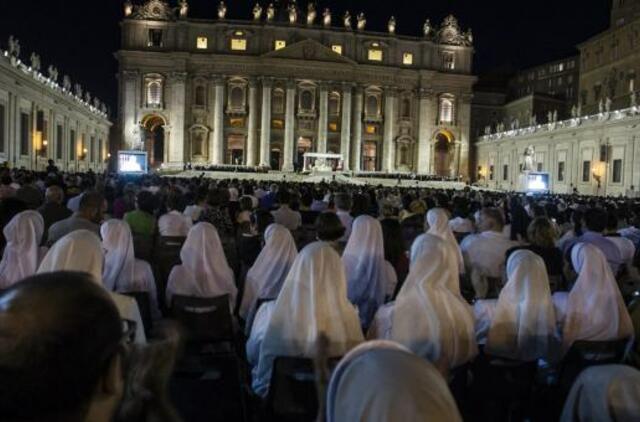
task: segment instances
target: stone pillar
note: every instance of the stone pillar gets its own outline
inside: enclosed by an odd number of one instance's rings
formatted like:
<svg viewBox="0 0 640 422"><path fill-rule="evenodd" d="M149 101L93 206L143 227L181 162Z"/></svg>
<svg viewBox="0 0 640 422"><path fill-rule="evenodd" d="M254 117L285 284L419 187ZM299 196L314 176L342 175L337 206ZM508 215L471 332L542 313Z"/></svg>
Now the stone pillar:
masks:
<svg viewBox="0 0 640 422"><path fill-rule="evenodd" d="M294 170L293 161L295 126L295 108L296 86L295 81L292 80L287 83L286 100L285 131L284 138L284 143L283 171L291 172Z"/></svg>
<svg viewBox="0 0 640 422"><path fill-rule="evenodd" d="M120 78L120 82L121 98L120 98L122 114L122 135L123 149L127 150L131 150L137 147L139 139L137 133L138 120L136 115L138 107L137 100L138 83L141 75L136 71L122 71Z"/></svg>
<svg viewBox="0 0 640 422"><path fill-rule="evenodd" d="M350 150L352 110L352 84L343 84L342 100L341 109L342 113L341 132L341 153L343 157L343 171L350 171Z"/></svg>
<svg viewBox="0 0 640 422"><path fill-rule="evenodd" d="M249 108L248 117L247 150L245 156L245 162L247 166L257 166L257 158L256 153L257 148L256 144L257 138L257 87L255 79L251 79L249 83Z"/></svg>
<svg viewBox="0 0 640 422"><path fill-rule="evenodd" d="M431 174L431 163L432 159L431 154L432 149L431 146L432 138L431 140L432 123L435 119L435 116L431 115L432 107L434 96L432 91L427 89L420 89L419 94L419 101L418 130L417 172L420 174Z"/></svg>
<svg viewBox="0 0 640 422"><path fill-rule="evenodd" d="M170 109L171 119L171 137L166 137L168 140L168 146L165 141L165 155L168 148L168 157L169 165L178 166L182 166L184 162L185 126L186 87L186 83L187 73L181 72L174 72L171 76L171 105Z"/></svg>
<svg viewBox="0 0 640 422"><path fill-rule="evenodd" d="M460 128L460 132L461 136L460 140L460 146L458 167L456 177L461 174L464 178L468 178L470 174L470 165L472 164L470 161L470 135L471 113L471 109L472 93L466 93L462 95L457 103L458 108L457 113L457 123Z"/></svg>
<svg viewBox="0 0 640 422"><path fill-rule="evenodd" d="M353 141L352 145L353 155L353 170L359 173L362 169L362 131L363 97L363 88L359 86L356 87L355 98L353 106L353 123L352 127L353 135Z"/></svg>
<svg viewBox="0 0 640 422"><path fill-rule="evenodd" d="M328 108L328 92L327 87L323 82L319 88L319 108L318 129L317 148L317 152L323 154L327 153L327 142Z"/></svg>
<svg viewBox="0 0 640 422"><path fill-rule="evenodd" d="M214 80L215 91L214 96L213 129L213 137L210 154L211 160L213 165L220 165L224 163L224 77L215 77Z"/></svg>
<svg viewBox="0 0 640 422"><path fill-rule="evenodd" d="M272 80L269 78L262 78L262 99L261 122L260 145L260 167L270 167L270 149L271 127L271 120Z"/></svg>
<svg viewBox="0 0 640 422"><path fill-rule="evenodd" d="M395 172L395 149L394 140L396 113L396 92L394 88L387 88L385 92L384 130L383 141L382 172Z"/></svg>

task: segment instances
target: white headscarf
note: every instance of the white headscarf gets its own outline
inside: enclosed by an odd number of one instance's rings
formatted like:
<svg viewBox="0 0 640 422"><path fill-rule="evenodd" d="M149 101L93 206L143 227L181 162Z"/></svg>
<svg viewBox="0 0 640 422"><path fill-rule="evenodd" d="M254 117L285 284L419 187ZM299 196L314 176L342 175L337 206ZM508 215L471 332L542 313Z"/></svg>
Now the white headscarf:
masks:
<svg viewBox="0 0 640 422"><path fill-rule="evenodd" d="M445 421L450 422L463 421L447 384L442 376L431 363L407 351L402 347L391 342L371 342L363 344L352 351L342 360L332 375L327 396L327 422L359 421L363 422L416 421Z"/></svg>
<svg viewBox="0 0 640 422"><path fill-rule="evenodd" d="M426 217L426 221L429 227L428 233L437 236L446 242L447 246L450 250L449 254L455 257L455 262L457 266L457 274L461 274L464 273L464 262L461 250L453 233L449 225L449 217L446 211L441 208L435 208L428 211Z"/></svg>
<svg viewBox="0 0 640 422"><path fill-rule="evenodd" d="M460 278L458 272L458 267L455 256L452 249L445 243L447 250L445 254L446 265L449 271L449 275L446 286L451 292L458 296L461 296L460 285ZM431 247L434 237L443 240L439 237L428 233L424 233L416 238L411 246L410 255L410 266L413 266L425 252L425 251Z"/></svg>
<svg viewBox="0 0 640 422"><path fill-rule="evenodd" d="M573 248L571 254L573 266L579 274L573 287L568 296L565 320L563 330L563 347L566 352L575 340L605 341L625 338L633 336L633 328L631 320L610 267L603 253L596 247L590 244L578 243Z"/></svg>
<svg viewBox="0 0 640 422"><path fill-rule="evenodd" d="M135 258L133 240L130 228L128 224L121 220L111 219L102 224L100 231L102 238L102 246L105 251L105 263L103 271L103 282L106 288L111 291L121 291L134 282L135 272Z"/></svg>
<svg viewBox="0 0 640 422"><path fill-rule="evenodd" d="M167 299L169 303L173 294L178 294L202 297L214 297L229 294L231 304L235 303L237 291L234 280L234 274L227 262L218 233L214 226L209 223L203 222L197 224L191 228L180 253L182 264L173 268L169 278L167 289Z"/></svg>
<svg viewBox="0 0 640 422"><path fill-rule="evenodd" d="M253 390L264 396L267 392L274 358L280 356L311 357L315 355L316 341L319 334L324 333L329 339L328 354L333 357L342 356L355 346L364 340L356 310L347 298L345 274L338 253L326 242L315 242L304 248L296 258L278 297L261 346L258 366L254 369Z"/></svg>
<svg viewBox="0 0 640 422"><path fill-rule="evenodd" d="M545 264L542 258L528 250L518 250L509 257L507 264L507 273L508 281L500 293L488 335L486 351L490 354L523 361L531 361L549 356L553 343L556 324L555 310L553 306Z"/></svg>
<svg viewBox="0 0 640 422"><path fill-rule="evenodd" d="M348 282L348 296L350 301L358 307L361 323L364 327L368 327L378 309L384 302L388 285L394 281L390 279L385 260L382 228L380 222L372 217L364 215L355 219L352 227L352 231L342 256Z"/></svg>
<svg viewBox="0 0 640 422"><path fill-rule="evenodd" d="M436 236L426 234L423 240L423 253L413 262L408 276L395 301L391 334L391 339L404 345L419 356L434 362L444 358L452 368L462 365L472 359L477 353L474 326L474 316L471 308L460 295L454 294L447 287L452 277L451 270L446 264L446 254L450 252L445 242Z"/></svg>
<svg viewBox="0 0 640 422"><path fill-rule="evenodd" d="M569 396L565 404L560 421L564 422L583 421L613 422L628 422L637 421L640 415L640 371L629 366L619 365L603 365L588 368L583 371L572 386Z"/></svg>
<svg viewBox="0 0 640 422"><path fill-rule="evenodd" d="M100 240L97 235L87 230L76 230L59 239L51 248L48 252L36 273L44 273L62 271L74 271L87 273L91 275L95 282L102 285L102 278L103 256Z"/></svg>
<svg viewBox="0 0 640 422"><path fill-rule="evenodd" d="M263 298L269 298L273 299L277 297L284 281L298 253L293 237L287 228L278 224L273 224L267 227L264 235L265 245L255 262L246 275L245 288L239 312L240 316L245 319L255 305L256 300Z"/></svg>
<svg viewBox="0 0 640 422"><path fill-rule="evenodd" d="M39 246L41 242L44 231L44 222L42 217L38 212L29 210L16 214L5 227L3 233L7 242L0 263L0 288L5 289L17 282L36 273L41 256L41 250Z"/></svg>

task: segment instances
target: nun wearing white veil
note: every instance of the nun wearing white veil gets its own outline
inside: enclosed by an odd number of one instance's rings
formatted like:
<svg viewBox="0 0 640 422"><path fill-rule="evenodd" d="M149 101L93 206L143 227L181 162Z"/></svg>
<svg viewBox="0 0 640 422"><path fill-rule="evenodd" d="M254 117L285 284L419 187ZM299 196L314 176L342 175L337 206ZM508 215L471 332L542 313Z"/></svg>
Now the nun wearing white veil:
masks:
<svg viewBox="0 0 640 422"><path fill-rule="evenodd" d="M384 303L386 296L391 296L398 281L393 266L385 260L382 228L380 222L372 217L364 215L354 219L351 234L342 256L347 278L349 300L358 308L361 324L367 330L378 308Z"/></svg>
<svg viewBox="0 0 640 422"><path fill-rule="evenodd" d="M135 258L133 239L129 225L122 220L112 219L103 223L100 230L102 238L102 245L105 255L105 261L103 271L103 282L107 290L121 293L136 292L148 292L150 301L152 317L156 319L161 318L157 296L155 280L151 267L147 262Z"/></svg>
<svg viewBox="0 0 640 422"><path fill-rule="evenodd" d="M458 278L451 273L451 267L447 265L446 255L451 252L444 241L434 235L426 234L420 238L422 255L413 258L409 274L394 303L385 305L379 309L368 338L382 338L395 341L405 346L415 354L432 362L445 362L451 368L455 368L473 359L477 353L472 309L460 295L452 292L448 287L451 278Z"/></svg>
<svg viewBox="0 0 640 422"><path fill-rule="evenodd" d="M17 282L35 274L42 259L46 253L47 249L39 246L41 242L44 231L44 222L42 216L36 211L28 210L15 215L3 229L3 233L7 242L0 263L0 289L6 289Z"/></svg>
<svg viewBox="0 0 640 422"><path fill-rule="evenodd" d="M463 256L458 243L449 225L449 217L446 211L442 208L433 208L427 212L426 221L428 228L427 233L437 236L446 242L447 246L450 251L447 255L456 258L452 261L455 263L457 270L456 274L464 274L465 270Z"/></svg>
<svg viewBox="0 0 640 422"><path fill-rule="evenodd" d="M192 227L182 248L180 254L182 264L173 267L168 280L166 296L167 304L170 308L173 295L180 295L200 297L214 297L229 294L230 306L234 308L237 292L233 272L229 266L216 228L211 223L201 222Z"/></svg>
<svg viewBox="0 0 640 422"><path fill-rule="evenodd" d="M252 388L258 395L265 396L268 391L274 359L279 356L304 357L314 357L316 350L316 339L321 332L328 337L328 356L335 357L343 356L351 349L363 341L363 337L356 308L348 301L345 276L339 255L327 242L315 242L304 248L296 258L276 301L263 305L257 313L247 346L247 357L252 367Z"/></svg>
<svg viewBox="0 0 640 422"><path fill-rule="evenodd" d="M327 422L384 422L397 421L408 422L439 421L455 422L463 421L454 399L444 378L429 361L413 354L399 344L385 341L363 343L344 357L332 374L327 395L326 418Z"/></svg>
<svg viewBox="0 0 640 422"><path fill-rule="evenodd" d="M509 257L506 268L508 280L497 300L480 300L476 302L475 307L477 322L478 343L486 343L485 352L491 355L522 361L532 361L542 358L548 359L556 351L559 344L556 327L556 317L550 290L548 277L543 259L531 251L525 250L518 250Z"/></svg>
<svg viewBox="0 0 640 422"><path fill-rule="evenodd" d="M632 322L611 269L603 253L596 247L590 244L578 243L572 248L571 255L573 267L578 273L578 277L570 292L559 292L554 294L553 299L559 321L562 327L563 347L564 352L568 351L572 344L578 340L601 341L607 341L633 337L634 332Z"/></svg>
<svg viewBox="0 0 640 422"><path fill-rule="evenodd" d="M283 283L298 253L295 243L290 231L284 226L277 224L270 224L264 233L265 245L255 262L246 275L244 291L239 312L240 317L246 320L255 310L256 302L260 299L273 299L277 298Z"/></svg>
<svg viewBox="0 0 640 422"><path fill-rule="evenodd" d="M92 276L94 281L104 287L102 278L103 264L103 256L100 239L93 233L87 230L76 230L58 240L47 253L37 272L37 274L61 271L74 271L87 273ZM136 325L135 342L139 344L146 343L144 327L137 303L133 298L116 293L109 292L119 311L121 318L134 321Z"/></svg>
<svg viewBox="0 0 640 422"><path fill-rule="evenodd" d="M638 421L640 414L640 371L630 366L618 365L603 365L586 368L578 377L572 387L564 407L560 420L562 422L580 422L587 421L610 422L629 422Z"/></svg>

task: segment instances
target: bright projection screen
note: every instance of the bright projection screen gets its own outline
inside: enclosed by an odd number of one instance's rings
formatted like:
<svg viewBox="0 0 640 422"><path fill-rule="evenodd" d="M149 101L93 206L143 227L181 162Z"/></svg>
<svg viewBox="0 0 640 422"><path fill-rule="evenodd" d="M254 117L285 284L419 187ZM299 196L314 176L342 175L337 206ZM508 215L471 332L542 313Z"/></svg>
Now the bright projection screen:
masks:
<svg viewBox="0 0 640 422"><path fill-rule="evenodd" d="M527 183L526 188L528 192L545 192L549 190L549 173L538 173L530 172L527 177Z"/></svg>
<svg viewBox="0 0 640 422"><path fill-rule="evenodd" d="M147 152L143 151L118 151L118 172L126 174L142 174L147 173L148 161Z"/></svg>

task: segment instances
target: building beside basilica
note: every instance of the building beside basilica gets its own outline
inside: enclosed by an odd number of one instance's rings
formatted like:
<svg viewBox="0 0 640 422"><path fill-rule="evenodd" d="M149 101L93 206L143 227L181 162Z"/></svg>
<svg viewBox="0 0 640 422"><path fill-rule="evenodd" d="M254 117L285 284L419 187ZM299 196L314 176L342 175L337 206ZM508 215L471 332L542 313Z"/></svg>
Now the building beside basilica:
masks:
<svg viewBox="0 0 640 422"><path fill-rule="evenodd" d="M365 15L352 16L343 11L338 15L328 10L320 11L311 3L303 7L294 1L255 6L252 17L242 21L227 19L227 6L221 2L211 19L190 18L188 2L183 0L173 8L164 0L149 0L136 6L126 1L122 32L122 48L117 54L119 65L119 119L123 149L147 150L152 166L181 167L186 163L197 165L234 165L259 166L286 171L302 168L305 153L332 153L342 157L342 170L360 172L411 172L448 176L469 175L470 134L470 105L475 78L471 75L473 50L471 33L462 31L454 17L447 17L439 27L426 22L420 37L397 35L395 18L390 19L385 33L367 31Z"/></svg>
<svg viewBox="0 0 640 422"><path fill-rule="evenodd" d="M474 150L477 164L475 177L480 186L509 190L518 189L527 149L532 152L536 170L550 173L551 191L566 193L576 190L582 194L601 195L637 194L640 184L640 109L637 105L637 88L636 75L640 74L640 1L615 1L612 5L611 28L578 45L580 56L557 62L543 75L530 72L533 79L547 78L552 70L559 74L558 63L565 69L572 68L571 63L579 62L579 95L569 95L568 74L564 77L565 97L552 99L549 91L540 92L535 83L529 84L534 90L520 102L531 102L524 116L512 112L516 108L500 105L496 95L482 94L483 103L474 108L474 133L478 135ZM535 97L540 99L536 108ZM577 93L572 86L571 93Z"/></svg>
<svg viewBox="0 0 640 422"><path fill-rule="evenodd" d="M12 166L35 170L44 170L49 159L54 160L59 169L71 171L103 170L107 164L109 145L109 134L112 124L108 119L106 106L77 84L73 85L69 76L61 76L53 64L44 70L39 56L35 53L28 56L21 55L20 41L12 36L5 46L0 45L0 162L7 162Z"/></svg>

